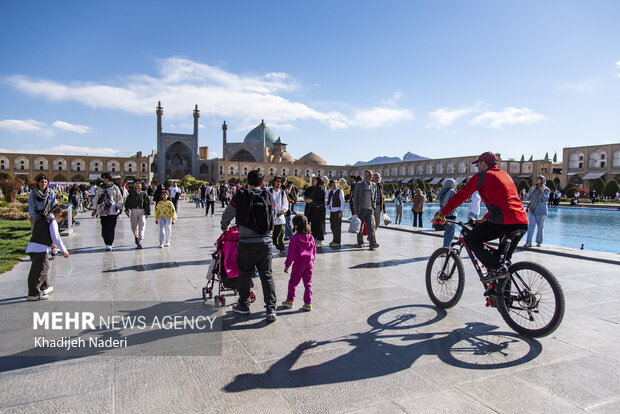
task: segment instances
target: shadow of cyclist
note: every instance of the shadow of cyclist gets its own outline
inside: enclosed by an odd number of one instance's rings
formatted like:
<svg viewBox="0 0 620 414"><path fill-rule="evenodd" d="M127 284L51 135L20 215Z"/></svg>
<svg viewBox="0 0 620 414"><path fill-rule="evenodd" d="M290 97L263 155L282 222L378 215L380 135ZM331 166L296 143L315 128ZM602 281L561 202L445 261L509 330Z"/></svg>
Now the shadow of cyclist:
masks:
<svg viewBox="0 0 620 414"><path fill-rule="evenodd" d="M459 367L471 369L489 369L509 367L525 363L537 357L543 349L538 341L521 337L511 332L498 332L496 326L483 323L467 323L465 327L446 332L419 333L414 329L435 323L445 317L445 311L426 305L412 305L389 308L371 315L368 319L370 330L335 339L318 342L311 340L300 344L287 355L274 363L262 374L241 374L223 388L226 392L238 392L255 388L293 388L326 384L333 384L386 376L410 368L422 355L437 355L443 362ZM303 364L315 353L319 354L320 346L341 342L352 347L351 351L330 360L313 365ZM422 317L430 310L437 312L433 318ZM299 368L292 368L299 362L303 365Z"/></svg>

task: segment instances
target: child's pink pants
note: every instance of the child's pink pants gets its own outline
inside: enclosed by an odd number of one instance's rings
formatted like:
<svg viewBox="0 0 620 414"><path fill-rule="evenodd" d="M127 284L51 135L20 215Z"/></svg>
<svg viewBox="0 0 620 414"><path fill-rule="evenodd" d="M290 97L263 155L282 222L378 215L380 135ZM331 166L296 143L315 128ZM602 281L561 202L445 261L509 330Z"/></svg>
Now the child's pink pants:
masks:
<svg viewBox="0 0 620 414"><path fill-rule="evenodd" d="M311 284L313 269L313 262L293 262L291 274L288 286L288 290L287 301L294 302L296 286L302 281L305 289L304 296L304 304L312 304L312 284Z"/></svg>

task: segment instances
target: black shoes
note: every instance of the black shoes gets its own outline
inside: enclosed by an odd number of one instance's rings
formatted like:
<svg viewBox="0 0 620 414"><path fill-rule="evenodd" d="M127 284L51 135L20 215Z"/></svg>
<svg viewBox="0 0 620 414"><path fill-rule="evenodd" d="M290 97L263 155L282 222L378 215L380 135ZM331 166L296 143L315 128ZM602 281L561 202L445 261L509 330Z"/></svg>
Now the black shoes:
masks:
<svg viewBox="0 0 620 414"><path fill-rule="evenodd" d="M505 266L507 265L503 265L496 269L492 269L488 271L487 275L480 279L484 282L489 282L494 280L503 279L507 278L510 274L508 268Z"/></svg>
<svg viewBox="0 0 620 414"><path fill-rule="evenodd" d="M271 307L267 309L266 314L266 319L268 322L272 322L276 321L277 317L277 315L275 307Z"/></svg>
<svg viewBox="0 0 620 414"><path fill-rule="evenodd" d="M232 309L234 313L241 315L249 315L250 313L250 309L248 305L246 304L240 303L236 303L238 304L233 305Z"/></svg>

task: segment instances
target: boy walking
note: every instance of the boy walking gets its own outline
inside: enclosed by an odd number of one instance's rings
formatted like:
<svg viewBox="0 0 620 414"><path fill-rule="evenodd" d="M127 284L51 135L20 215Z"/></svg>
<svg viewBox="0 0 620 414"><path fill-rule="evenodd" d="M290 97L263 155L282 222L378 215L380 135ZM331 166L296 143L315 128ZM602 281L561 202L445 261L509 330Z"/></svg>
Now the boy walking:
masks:
<svg viewBox="0 0 620 414"><path fill-rule="evenodd" d="M130 217L131 228L135 238L136 249L143 249L141 244L144 236L144 234L146 219L150 214L150 200L147 193L142 190L142 181L137 181L127 197L124 205L126 214Z"/></svg>
<svg viewBox="0 0 620 414"><path fill-rule="evenodd" d="M279 251L279 256L286 256L284 242L284 234L285 218L284 216L287 212L289 207L288 198L284 191L281 189L283 178L277 175L273 180L273 186L270 190L275 206L275 215L273 235L273 242L275 246Z"/></svg>
<svg viewBox="0 0 620 414"><path fill-rule="evenodd" d="M340 247L341 241L341 229L342 217L345 203L344 199L344 195L342 191L338 189L334 180L331 180L329 184L330 186L330 190L328 194L328 207L330 211L330 226L333 237L330 247L335 248Z"/></svg>

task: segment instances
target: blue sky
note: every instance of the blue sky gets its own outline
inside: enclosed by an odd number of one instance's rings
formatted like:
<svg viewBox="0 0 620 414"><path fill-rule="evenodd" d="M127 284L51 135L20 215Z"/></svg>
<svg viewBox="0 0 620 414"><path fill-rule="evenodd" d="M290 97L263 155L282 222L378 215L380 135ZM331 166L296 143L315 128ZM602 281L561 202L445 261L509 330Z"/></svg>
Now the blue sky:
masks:
<svg viewBox="0 0 620 414"><path fill-rule="evenodd" d="M434 158L474 154L491 150L513 158L561 154L562 147L620 142L620 1L386 1L175 1L43 2L45 1L0 1L0 150L14 151L129 155L138 151L149 152L156 147L155 107L160 99L164 108L164 131L192 133L192 109L197 103L201 111L200 145L208 145L212 155L221 156L221 123L227 120L229 141L240 141L263 117L297 159L312 150L331 164L353 163L380 155L401 156L408 151Z"/></svg>

